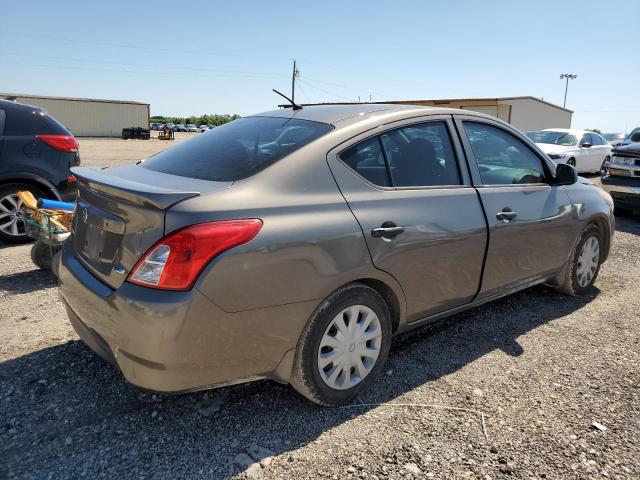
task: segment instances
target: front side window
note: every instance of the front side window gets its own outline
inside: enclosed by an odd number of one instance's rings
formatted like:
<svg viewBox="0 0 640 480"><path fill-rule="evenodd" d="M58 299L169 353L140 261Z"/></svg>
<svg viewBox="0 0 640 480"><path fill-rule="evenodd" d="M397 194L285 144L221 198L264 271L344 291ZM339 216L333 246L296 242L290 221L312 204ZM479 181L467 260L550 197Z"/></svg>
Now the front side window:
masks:
<svg viewBox="0 0 640 480"><path fill-rule="evenodd" d="M543 183L545 176L542 162L525 144L515 137L501 129L487 124L472 122L463 122L465 132L469 140L480 174L483 184L490 185L520 184Z"/></svg>
<svg viewBox="0 0 640 480"><path fill-rule="evenodd" d="M588 134L584 134L580 141L580 145L582 145L586 143L593 145L593 140L590 134L586 133Z"/></svg>
<svg viewBox="0 0 640 480"><path fill-rule="evenodd" d="M143 162L140 166L154 171L192 178L216 181L233 181L248 177L260 171L332 130L332 125L317 122L288 118L266 117L246 117L226 124L160 153Z"/></svg>
<svg viewBox="0 0 640 480"><path fill-rule="evenodd" d="M373 184L386 187L416 187L461 185L456 158L445 122L435 121L396 129L364 141L344 151L338 156L346 165Z"/></svg>

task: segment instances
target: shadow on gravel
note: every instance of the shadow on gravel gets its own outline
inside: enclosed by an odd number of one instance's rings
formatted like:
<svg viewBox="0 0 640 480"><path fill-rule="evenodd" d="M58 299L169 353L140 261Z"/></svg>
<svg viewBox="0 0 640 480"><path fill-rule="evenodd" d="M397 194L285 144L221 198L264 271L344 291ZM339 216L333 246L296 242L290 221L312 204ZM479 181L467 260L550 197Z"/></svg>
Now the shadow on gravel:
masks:
<svg viewBox="0 0 640 480"><path fill-rule="evenodd" d="M151 395L130 386L116 369L101 360L79 341L43 349L0 364L0 478L63 478L81 476L115 478L219 478L247 469L252 459L290 452L316 439L322 434L371 408L326 409L311 404L288 387L267 381L178 396ZM364 403L386 402L429 382L452 373L496 349L514 356L523 354L518 337L551 321L572 313L593 299L598 294L577 298L566 297L544 287L536 287L404 335L394 341L387 368L393 375L382 375L373 388L356 401ZM444 400L459 407L473 407L473 400L462 393Z"/></svg>
<svg viewBox="0 0 640 480"><path fill-rule="evenodd" d="M638 235L640 235L640 214L616 214L616 231L618 231Z"/></svg>
<svg viewBox="0 0 640 480"><path fill-rule="evenodd" d="M57 280L51 271L45 270L35 269L33 270L0 276L0 291L18 294L28 293L43 289L57 286Z"/></svg>

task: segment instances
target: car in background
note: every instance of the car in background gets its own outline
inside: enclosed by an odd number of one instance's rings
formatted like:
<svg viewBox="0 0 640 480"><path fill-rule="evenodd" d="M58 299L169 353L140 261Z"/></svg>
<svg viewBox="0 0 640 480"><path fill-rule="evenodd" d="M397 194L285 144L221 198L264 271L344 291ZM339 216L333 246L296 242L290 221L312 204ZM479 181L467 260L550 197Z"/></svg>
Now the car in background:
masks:
<svg viewBox="0 0 640 480"><path fill-rule="evenodd" d="M603 133L602 135L604 139L608 141L607 142L613 146L615 146L623 142L626 138L624 133Z"/></svg>
<svg viewBox="0 0 640 480"><path fill-rule="evenodd" d="M21 210L22 202L17 195L17 191L28 190L37 198L47 198L68 201L74 201L77 189L76 180L69 169L80 164L79 144L75 137L60 123L42 108L0 99L0 240L10 243L24 243L31 240L26 234Z"/></svg>
<svg viewBox="0 0 640 480"><path fill-rule="evenodd" d="M603 189L611 195L618 210L636 210L640 209L640 128L633 131L627 138L625 142L617 145L613 150L611 159L608 163L603 173L601 180Z"/></svg>
<svg viewBox="0 0 640 480"><path fill-rule="evenodd" d="M173 131L176 132L186 132L186 126L182 124L175 124L172 128Z"/></svg>
<svg viewBox="0 0 640 480"><path fill-rule="evenodd" d="M579 173L600 173L611 157L611 145L600 135L591 131L571 129L545 129L535 134L532 139L537 145L542 150L557 164L564 163L574 166Z"/></svg>
<svg viewBox="0 0 640 480"><path fill-rule="evenodd" d="M528 138L533 139L536 134L540 132L537 130L534 131L527 131L523 132Z"/></svg>
<svg viewBox="0 0 640 480"><path fill-rule="evenodd" d="M73 229L59 259L59 291L70 321L82 340L97 353L117 365L131 383L147 390L179 393L265 377L289 384L310 400L328 406L348 402L368 387L381 373L394 335L543 282L568 295L588 294L608 253L614 231L613 203L609 195L565 164L555 165L532 142L504 121L483 114L455 109L392 105L356 104L282 109L244 117L167 149L138 164L113 168L77 168L79 192Z"/></svg>
<svg viewBox="0 0 640 480"><path fill-rule="evenodd" d="M187 124L186 127L186 131L189 132L197 132L199 131L197 126L193 124Z"/></svg>

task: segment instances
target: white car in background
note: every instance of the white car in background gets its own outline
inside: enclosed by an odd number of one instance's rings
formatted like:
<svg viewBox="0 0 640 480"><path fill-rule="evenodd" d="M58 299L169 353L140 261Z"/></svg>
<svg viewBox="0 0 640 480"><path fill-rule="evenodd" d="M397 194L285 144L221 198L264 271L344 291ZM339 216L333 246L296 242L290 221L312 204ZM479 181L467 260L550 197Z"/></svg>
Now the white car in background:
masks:
<svg viewBox="0 0 640 480"><path fill-rule="evenodd" d="M600 172L611 157L612 147L603 137L596 133L584 130L568 129L545 129L534 134L532 140L556 163L566 163L574 166L579 173Z"/></svg>

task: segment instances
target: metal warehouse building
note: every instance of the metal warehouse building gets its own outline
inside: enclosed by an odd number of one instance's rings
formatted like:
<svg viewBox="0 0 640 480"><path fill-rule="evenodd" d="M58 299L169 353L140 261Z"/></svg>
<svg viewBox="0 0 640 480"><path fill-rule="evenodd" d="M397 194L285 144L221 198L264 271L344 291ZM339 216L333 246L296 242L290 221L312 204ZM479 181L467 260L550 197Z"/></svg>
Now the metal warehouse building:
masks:
<svg viewBox="0 0 640 480"><path fill-rule="evenodd" d="M518 97L483 98L455 99L411 100L376 102L367 102L379 104L403 104L455 108L475 111L495 116L511 124L521 131L538 130L549 128L570 128L573 111L531 96L520 96ZM340 104L346 102L339 102L334 104Z"/></svg>
<svg viewBox="0 0 640 480"><path fill-rule="evenodd" d="M134 127L149 128L149 122L150 108L149 104L130 101L107 100L91 99L56 97L0 93L0 98L13 99L18 102L41 107L63 124L76 136L83 137L91 136L100 137L120 137L123 128Z"/></svg>

